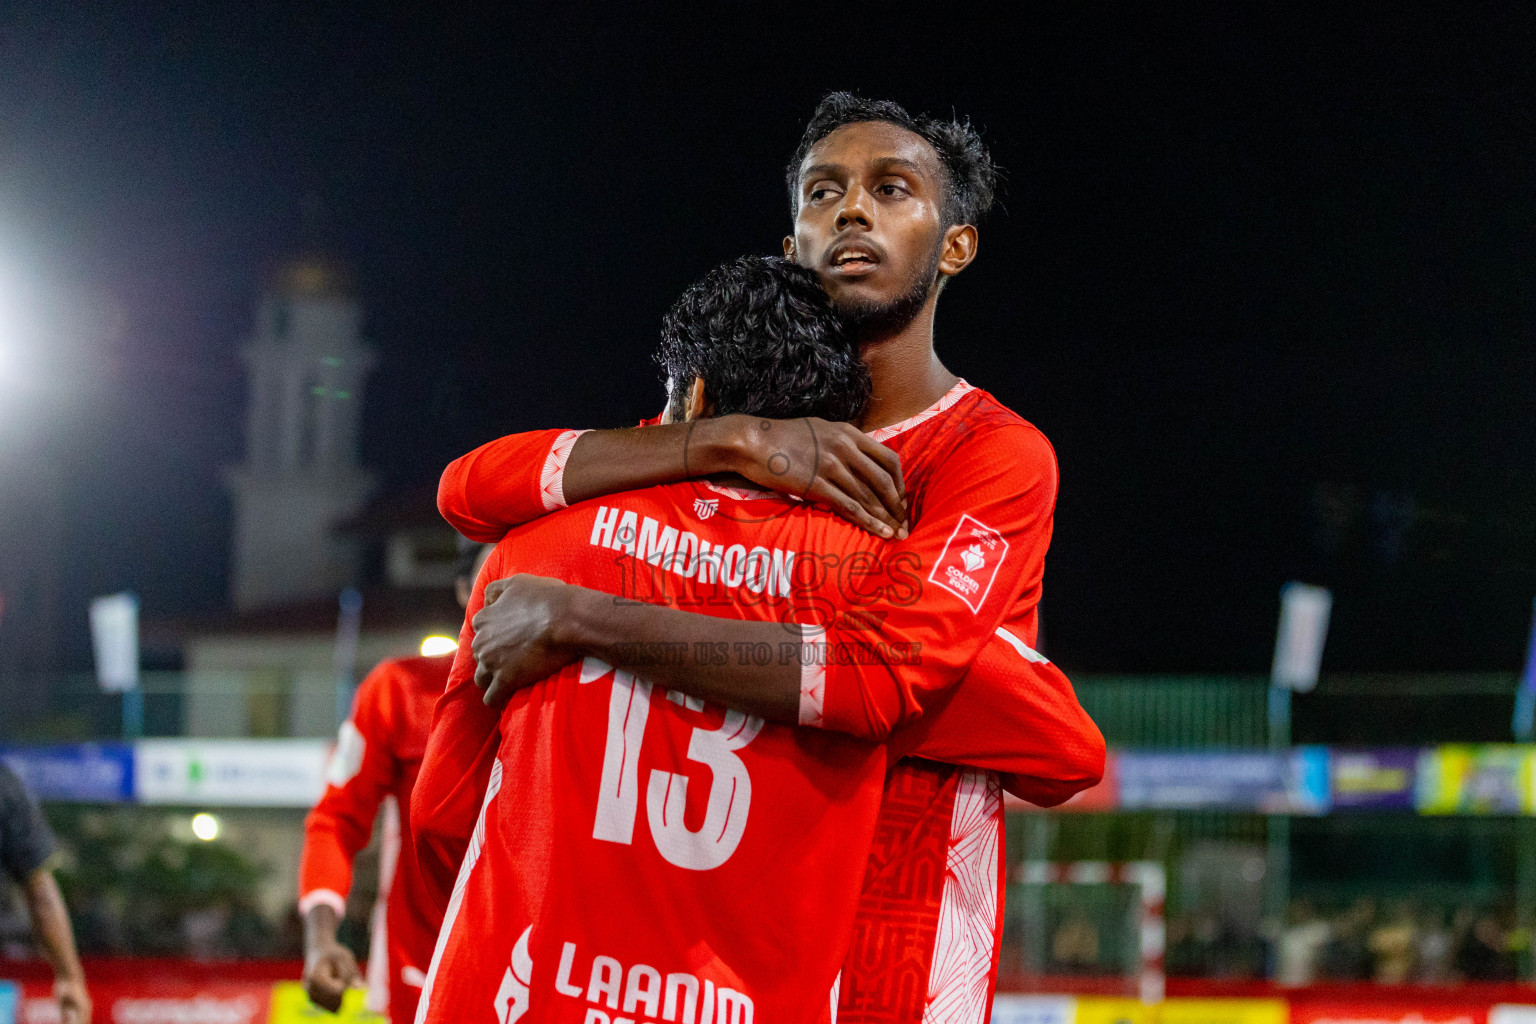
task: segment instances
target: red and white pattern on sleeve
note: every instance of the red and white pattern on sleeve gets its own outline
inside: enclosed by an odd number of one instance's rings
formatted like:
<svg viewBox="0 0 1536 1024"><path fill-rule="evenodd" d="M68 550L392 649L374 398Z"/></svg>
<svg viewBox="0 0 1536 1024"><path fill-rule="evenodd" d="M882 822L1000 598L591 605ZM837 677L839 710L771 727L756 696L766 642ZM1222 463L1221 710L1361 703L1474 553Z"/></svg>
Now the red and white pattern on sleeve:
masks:
<svg viewBox="0 0 1536 1024"><path fill-rule="evenodd" d="M545 512L550 512L565 508L568 504L564 496L563 481L565 467L575 443L586 430L566 430L558 436L552 445L543 465L540 476L540 492Z"/></svg>
<svg viewBox="0 0 1536 1024"><path fill-rule="evenodd" d="M923 1024L986 1024L990 1009L994 966L1001 937L1002 921L1000 891L1005 883L1006 869L1002 859L1003 821L1001 790L996 774L968 769L960 777L955 794L944 882Z"/></svg>
<svg viewBox="0 0 1536 1024"><path fill-rule="evenodd" d="M455 529L469 539L484 543L498 542L513 526L533 520L555 508L564 507L563 472L574 442L585 431L549 429L510 435L493 440L454 460L445 469L439 482L437 500L440 515Z"/></svg>
<svg viewBox="0 0 1536 1024"><path fill-rule="evenodd" d="M805 727L824 728L825 676L824 658L826 650L825 629L802 625L800 696L798 710L798 725Z"/></svg>

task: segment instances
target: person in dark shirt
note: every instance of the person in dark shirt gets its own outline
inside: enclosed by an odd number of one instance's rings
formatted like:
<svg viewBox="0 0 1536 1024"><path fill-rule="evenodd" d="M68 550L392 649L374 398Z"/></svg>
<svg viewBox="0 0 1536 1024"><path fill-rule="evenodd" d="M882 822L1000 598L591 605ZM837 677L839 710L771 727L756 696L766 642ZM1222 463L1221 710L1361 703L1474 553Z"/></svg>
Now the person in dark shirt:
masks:
<svg viewBox="0 0 1536 1024"><path fill-rule="evenodd" d="M0 865L24 892L30 914L34 936L55 972L55 995L60 1007L62 1024L90 1024L91 1005L66 908L49 864L57 845L38 807L11 768L0 760Z"/></svg>

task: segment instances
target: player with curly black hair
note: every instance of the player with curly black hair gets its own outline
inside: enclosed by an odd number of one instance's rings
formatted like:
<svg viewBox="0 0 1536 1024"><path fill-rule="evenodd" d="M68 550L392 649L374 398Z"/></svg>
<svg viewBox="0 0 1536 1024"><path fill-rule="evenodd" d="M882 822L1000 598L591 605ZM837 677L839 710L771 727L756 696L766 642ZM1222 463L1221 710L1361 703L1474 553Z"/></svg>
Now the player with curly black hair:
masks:
<svg viewBox="0 0 1536 1024"><path fill-rule="evenodd" d="M711 270L704 278L688 287L665 316L656 359L663 369L672 420L684 421L692 401L711 415L747 414L773 418L814 416L829 420L854 420L859 414L870 392L868 370L859 359L814 272L779 258L743 257Z"/></svg>

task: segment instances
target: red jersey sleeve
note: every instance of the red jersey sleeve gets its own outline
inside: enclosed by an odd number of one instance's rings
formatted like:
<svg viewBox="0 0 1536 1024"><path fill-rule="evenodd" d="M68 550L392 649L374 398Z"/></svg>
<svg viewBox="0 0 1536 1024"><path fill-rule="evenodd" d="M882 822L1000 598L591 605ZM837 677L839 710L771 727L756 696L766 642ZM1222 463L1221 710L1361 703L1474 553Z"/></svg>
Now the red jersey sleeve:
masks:
<svg viewBox="0 0 1536 1024"><path fill-rule="evenodd" d="M487 443L449 464L440 479L437 507L444 518L465 537L484 543L496 543L513 527L566 506L563 491L563 474L570 452L582 430L549 429L509 435Z"/></svg>
<svg viewBox="0 0 1536 1024"><path fill-rule="evenodd" d="M892 758L910 755L1002 773L1004 787L1011 793L1039 806L1054 806L1102 780L1106 745L1099 729L1078 702L1068 677L1006 626L1001 626L984 646L959 684L928 707L920 720L891 738Z"/></svg>
<svg viewBox="0 0 1536 1024"><path fill-rule="evenodd" d="M939 464L927 485L925 504L909 538L887 549L888 564L916 567L917 585L910 600L887 599L858 613L856 622L835 620L823 635L807 637L799 721L877 741L921 715L924 704L955 685L1005 616L1023 607L1030 615L1038 600L1057 490L1056 458L1044 436L1023 421L1002 423L968 440Z"/></svg>
<svg viewBox="0 0 1536 1024"><path fill-rule="evenodd" d="M484 592L488 581L504 576L502 549L498 547L487 559L477 579L465 615L458 646L445 691L436 706L419 775L413 789L410 811L419 870L439 915L445 911L480 808L499 741L500 710L486 707L473 680L476 664L471 650L474 633L472 619L484 605Z"/></svg>
<svg viewBox="0 0 1536 1024"><path fill-rule="evenodd" d="M399 769L394 733L398 709L393 706L395 662L388 660L380 663L359 685L348 720L341 726L336 746L327 767L327 788L306 819L304 844L299 865L299 908L302 914L323 903L332 906L340 917L345 912L345 898L351 887L353 858L369 842L379 806L395 785Z"/></svg>

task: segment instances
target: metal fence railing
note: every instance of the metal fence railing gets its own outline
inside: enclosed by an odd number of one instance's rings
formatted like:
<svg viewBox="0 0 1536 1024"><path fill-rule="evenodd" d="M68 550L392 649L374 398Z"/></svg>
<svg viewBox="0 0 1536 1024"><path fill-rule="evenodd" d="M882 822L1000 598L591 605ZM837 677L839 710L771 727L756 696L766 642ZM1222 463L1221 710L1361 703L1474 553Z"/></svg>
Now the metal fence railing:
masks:
<svg viewBox="0 0 1536 1024"><path fill-rule="evenodd" d="M1107 676L1092 675L1073 679L1079 701L1101 729L1110 746L1142 749L1191 748L1229 749L1260 748L1267 746L1267 680L1260 676Z"/></svg>

